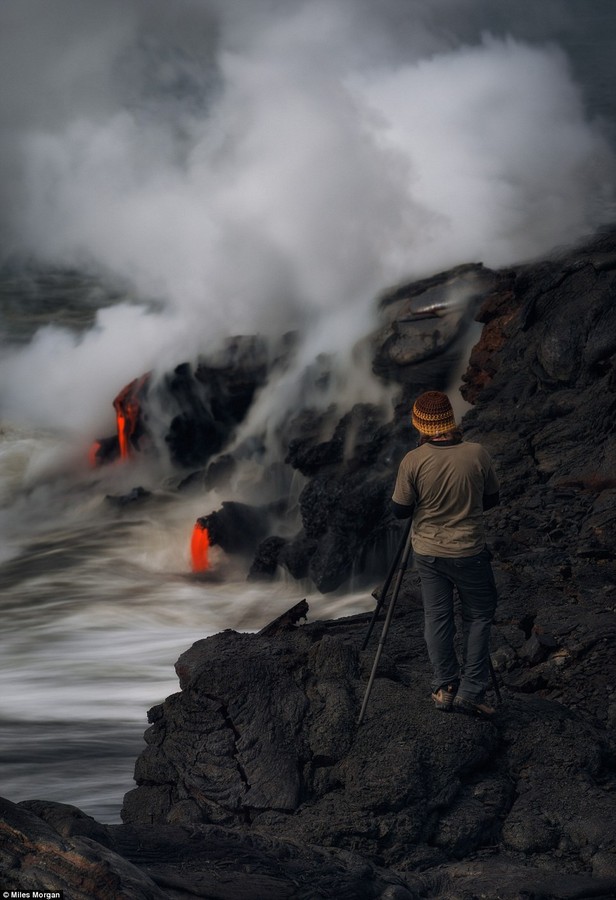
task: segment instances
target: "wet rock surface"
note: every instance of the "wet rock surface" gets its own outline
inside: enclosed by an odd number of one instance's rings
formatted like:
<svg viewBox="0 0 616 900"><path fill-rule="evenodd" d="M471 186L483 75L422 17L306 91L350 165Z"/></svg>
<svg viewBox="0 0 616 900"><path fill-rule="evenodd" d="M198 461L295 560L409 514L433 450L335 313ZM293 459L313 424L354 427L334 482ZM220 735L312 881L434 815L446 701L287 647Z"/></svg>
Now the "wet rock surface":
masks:
<svg viewBox="0 0 616 900"><path fill-rule="evenodd" d="M9 886L62 887L78 898L99 878L98 897L245 898L432 898L446 900L616 897L616 666L613 650L616 627L616 316L616 234L607 232L584 247L534 265L492 274L476 308L484 330L471 355L463 392L474 404L463 420L466 439L481 441L492 452L501 482L502 505L486 514L499 600L492 640L492 660L502 699L493 721L436 711L431 704L418 581L412 567L406 572L362 726L356 725L382 626L382 617L364 651L369 614L325 622L313 621L300 595L288 599L294 610L256 635L229 631L196 642L175 664L181 690L150 711L144 749L135 766L136 787L124 797L123 825L103 826L73 808L39 801L2 805L0 861ZM356 553L378 534L401 535L401 526L387 517L386 505L398 458L411 437L402 417L421 385L406 370L400 377L399 413L392 424L364 407L324 446L313 420L289 447L289 460L308 479L301 501L303 529L296 539L269 540L259 577L271 577L284 553L298 567L332 584L345 536ZM357 460L339 457L346 427L361 430ZM321 508L341 478L346 478L334 504Z"/></svg>

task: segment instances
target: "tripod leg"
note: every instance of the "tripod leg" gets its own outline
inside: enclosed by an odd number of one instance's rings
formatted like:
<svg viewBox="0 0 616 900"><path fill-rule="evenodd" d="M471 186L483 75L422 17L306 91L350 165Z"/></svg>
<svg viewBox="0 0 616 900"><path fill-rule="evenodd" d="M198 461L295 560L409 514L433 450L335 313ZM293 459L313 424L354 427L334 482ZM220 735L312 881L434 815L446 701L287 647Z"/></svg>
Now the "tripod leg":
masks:
<svg viewBox="0 0 616 900"><path fill-rule="evenodd" d="M376 606L372 617L361 649L365 650L368 644L373 630L386 598L389 587L394 575L405 546L409 538L410 531L412 524L412 517L409 517L407 524L384 583Z"/></svg>
<svg viewBox="0 0 616 900"><path fill-rule="evenodd" d="M393 615L403 576L407 566L412 547L409 527L406 543L400 564L392 597L388 609L381 636L377 649L369 680L358 719L358 727L362 724L375 677L378 665Z"/></svg>

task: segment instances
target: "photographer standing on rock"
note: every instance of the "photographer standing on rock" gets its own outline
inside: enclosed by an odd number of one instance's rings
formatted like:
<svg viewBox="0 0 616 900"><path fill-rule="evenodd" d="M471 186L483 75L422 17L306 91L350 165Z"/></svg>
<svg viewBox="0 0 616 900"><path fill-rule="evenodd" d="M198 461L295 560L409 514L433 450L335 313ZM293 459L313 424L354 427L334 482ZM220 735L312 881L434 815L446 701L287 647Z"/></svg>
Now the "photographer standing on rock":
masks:
<svg viewBox="0 0 616 900"><path fill-rule="evenodd" d="M411 537L416 568L420 577L425 619L425 640L433 669L432 698L437 709L448 711L452 709L488 717L496 712L483 699L490 680L489 650L490 632L497 599L490 552L486 546L483 511L499 504L499 485L490 456L480 444L464 442L447 395L439 391L430 391L420 395L412 408L412 424L421 433L418 447L406 454L400 465L392 499L395 514L399 519L412 516ZM454 646L455 627L453 594L455 586L460 600L463 623L463 666L459 665Z"/></svg>

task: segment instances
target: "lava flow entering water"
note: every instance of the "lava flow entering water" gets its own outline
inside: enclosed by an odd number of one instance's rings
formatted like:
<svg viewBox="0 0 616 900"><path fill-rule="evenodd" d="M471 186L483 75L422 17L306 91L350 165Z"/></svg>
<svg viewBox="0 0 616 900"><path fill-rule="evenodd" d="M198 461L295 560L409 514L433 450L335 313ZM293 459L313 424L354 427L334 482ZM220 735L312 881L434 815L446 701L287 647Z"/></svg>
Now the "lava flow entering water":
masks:
<svg viewBox="0 0 616 900"><path fill-rule="evenodd" d="M203 519L197 519L193 530L191 542L191 550L192 568L193 572L204 572L208 570L209 566L208 553L210 544L208 531Z"/></svg>
<svg viewBox="0 0 616 900"><path fill-rule="evenodd" d="M142 402L146 396L150 373L134 380L124 387L114 400L113 405L116 412L116 419L117 435L98 439L91 445L88 455L90 466L95 467L115 461L118 457L123 460L131 458L135 452L141 450L143 441L147 436L142 409Z"/></svg>
<svg viewBox="0 0 616 900"><path fill-rule="evenodd" d="M148 379L147 375L130 382L113 401L116 412L118 441L121 459L126 460L131 456L133 447L139 435L140 421L140 397Z"/></svg>

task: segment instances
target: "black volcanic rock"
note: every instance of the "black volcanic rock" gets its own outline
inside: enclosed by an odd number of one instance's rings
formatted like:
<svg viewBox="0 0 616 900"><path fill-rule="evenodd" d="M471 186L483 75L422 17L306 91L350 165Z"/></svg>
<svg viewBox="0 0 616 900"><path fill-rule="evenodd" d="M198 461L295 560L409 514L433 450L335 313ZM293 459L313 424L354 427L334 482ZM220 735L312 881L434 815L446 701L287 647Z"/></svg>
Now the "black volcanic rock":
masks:
<svg viewBox="0 0 616 900"><path fill-rule="evenodd" d="M200 518L199 521L208 531L210 543L217 545L230 554L251 554L270 529L272 525L284 510L285 502L258 507L235 501L224 501L220 509Z"/></svg>
<svg viewBox="0 0 616 900"><path fill-rule="evenodd" d="M227 340L218 351L194 363L184 362L155 382L150 375L145 375L128 384L113 402L118 413L129 407L132 424L129 437L131 455L141 452L149 454L158 452L155 436L162 425L164 439L171 462L180 469L204 467L218 456L232 438L238 425L243 421L259 388L263 386L271 373L284 365L294 345L294 335L287 334L270 344L258 336L235 336ZM91 452L93 465L100 465L113 461L119 454L118 437L107 437L97 441Z"/></svg>
<svg viewBox="0 0 616 900"><path fill-rule="evenodd" d="M373 349L373 370L381 379L399 385L395 409L362 403L341 414L334 405L323 411L303 410L289 423L286 462L308 479L299 499L302 528L295 540L305 541L305 554L297 570L306 574L323 594L341 588L352 576L367 579L382 576L387 569L388 557L399 530L391 516L389 504L398 463L414 440L406 418L416 394L429 387L446 387L453 368L460 363L471 320L481 301L490 295L500 281L496 273L472 263L384 294L380 304L383 326L370 338ZM286 556L287 542L270 542L258 547L251 572L275 574L280 566L294 574Z"/></svg>
<svg viewBox="0 0 616 900"><path fill-rule="evenodd" d="M299 847L295 842L239 833L214 826L103 826L73 807L59 803L35 801L15 804L0 797L0 873L3 888L14 892L40 892L41 897L60 890L73 900L104 898L116 900L188 900L195 897L222 900L274 900L288 898L311 900L314 896L364 899L418 900L410 884L422 884L421 878L404 877L363 860L359 855L314 847Z"/></svg>
<svg viewBox="0 0 616 900"><path fill-rule="evenodd" d="M450 375L450 366L460 359L460 342L464 340L470 323L480 303L493 288L497 277L495 273L479 264L466 264L422 280L398 286L384 294L380 302L380 311L384 324L374 337L375 350L372 370L381 377L408 385L418 393L430 389L446 389ZM425 365L436 359L437 365Z"/></svg>
<svg viewBox="0 0 616 900"><path fill-rule="evenodd" d="M36 805L37 813L30 810L26 804L14 804L0 797L0 874L2 888L16 897L23 896L21 892L42 891L47 892L62 891L73 900L91 900L96 897L112 897L121 900L164 900L169 897L139 868L108 847L114 843L106 828L73 807L49 803Z"/></svg>
<svg viewBox="0 0 616 900"><path fill-rule="evenodd" d="M316 414L302 415L292 426L303 434L290 442L286 461L309 479L298 500L303 529L292 541L281 547L278 563L294 574L296 570L308 575L319 590L325 592L335 590L345 583L353 572L373 577L384 568L391 545L391 535L398 533L398 525L392 519L389 506L395 472L392 461L400 459L406 449L397 423L386 422L387 414L382 408L368 404L357 404L337 422L329 441L319 439L326 427ZM332 414L331 408L323 416L328 419Z"/></svg>
<svg viewBox="0 0 616 900"><path fill-rule="evenodd" d="M269 370L269 354L265 343L257 338L237 337L227 343L218 359L202 361L194 368L186 363L179 366L159 387L158 393L162 407L173 413L165 437L172 461L178 466L191 467L204 464L222 450L236 427L244 418L259 387L263 385Z"/></svg>
<svg viewBox="0 0 616 900"><path fill-rule="evenodd" d="M529 584L516 584L498 564L497 579L504 588L494 636L493 662L499 673L505 699L493 723L454 714L438 714L429 699L429 668L422 637L422 615L415 574L407 573L363 725L355 725L375 650L360 650L369 616L363 615L327 623L319 622L260 635L227 632L196 643L176 664L182 691L151 711L146 749L136 766L137 788L126 796L123 817L128 824L179 821L237 828L308 844L353 851L399 872L427 869L442 872L454 860L498 849L500 863L507 858L525 867L535 860L546 878L585 873L616 878L616 843L609 826L616 809L613 792L612 744L608 719L586 705L600 691L602 665L610 668L605 653L589 666L590 659L616 627L616 614L605 615L599 595L593 611L578 612L579 597L552 613L520 618ZM492 871L489 857L482 856L485 873ZM529 651L534 636L542 652Z"/></svg>

